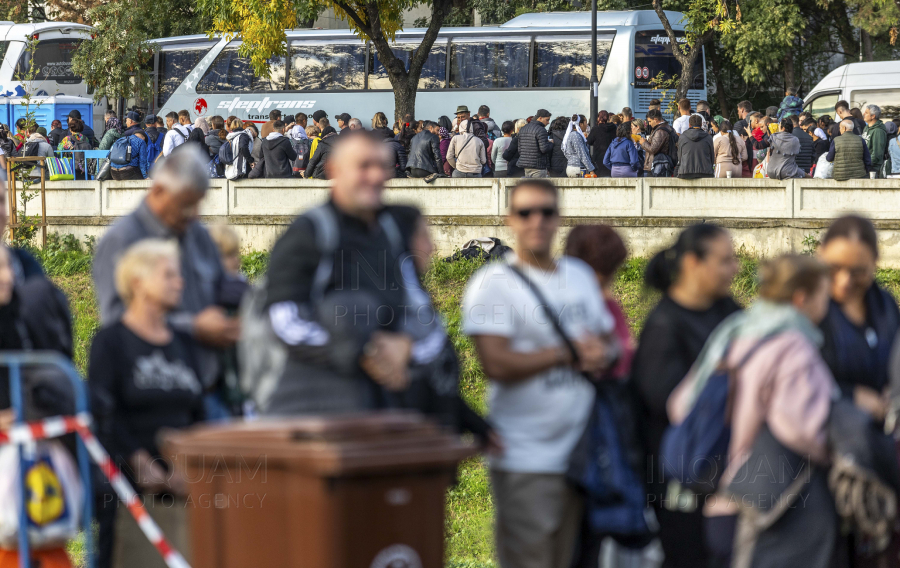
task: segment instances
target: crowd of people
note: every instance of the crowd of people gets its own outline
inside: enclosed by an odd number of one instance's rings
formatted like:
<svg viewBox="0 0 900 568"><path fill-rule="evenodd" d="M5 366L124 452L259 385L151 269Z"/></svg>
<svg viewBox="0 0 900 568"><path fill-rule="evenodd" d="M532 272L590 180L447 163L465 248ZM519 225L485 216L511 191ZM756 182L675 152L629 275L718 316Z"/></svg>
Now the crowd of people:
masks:
<svg viewBox="0 0 900 568"><path fill-rule="evenodd" d="M862 111L841 100L835 106L836 123L831 115L813 116L791 89L779 107L769 107L763 112L754 111L749 100L737 105L739 120L734 123L719 115L712 116L708 101L679 100L672 125L665 120L659 99L650 102L645 119L636 118L629 106L614 114L601 109L593 123L581 114L552 117L550 112L541 108L532 116L496 123L488 106L482 104L474 115L465 105L456 108L455 119L417 120L408 115L390 125L385 113L376 113L367 129L361 120L342 112L331 121L324 110L285 116L279 109L270 112L268 122L261 125L232 116L216 115L191 121L189 111L170 112L164 117L128 112L122 124L113 111L107 112L102 136L99 141L75 109L69 114L67 131L56 120L50 133L20 118L15 137L0 129L0 167L5 155L50 156L57 152L121 147L121 152L111 153L111 179L145 179L153 163L188 142L198 146L207 158L208 177L242 178L327 178L326 164L338 136L357 130L371 130L388 146L393 177L424 178L428 183L439 177L677 177L686 179L754 177L780 179L811 177L840 180L900 176L900 117L884 122L878 105L867 105ZM75 152L73 161L77 180L89 175L87 162Z"/></svg>
<svg viewBox="0 0 900 568"><path fill-rule="evenodd" d="M504 257L484 265L469 281L462 302L462 332L471 337L490 386L489 413L482 419L459 396L460 360L421 280L435 253L426 220L415 207L384 204L385 182L397 174L390 161L401 154L382 114L371 132L311 136L328 158L311 164L332 182L329 201L299 216L273 246L263 287L253 289L240 274L240 240L231 228L202 226L197 215L209 185L209 156L199 143L165 155L152 170L150 188L140 205L105 232L96 249L92 272L102 325L91 345L88 379L98 436L147 503L149 511L173 543L185 552L184 513L185 480L171 474L156 442L160 430L247 414L281 416L405 408L420 410L453 431L473 433L488 454L496 518L496 550L502 568L597 567L602 540L615 539L621 559L633 558L658 538L668 567L877 565L898 552L894 516L875 505L891 521L876 535L853 524L853 514L835 504L827 480L841 436L859 433L830 427L838 400L846 401L870 434L890 418L889 382L900 379L900 308L875 279L879 240L872 222L852 215L835 220L824 235L816 257L788 255L765 261L759 271L759 300L742 307L731 295L739 265L729 231L713 224L691 225L648 263L644 279L662 295L636 339L611 287L628 254L623 239L608 225L574 227L560 257L552 250L560 224L558 191L548 176L553 144L544 129L551 115L541 110L507 144L504 155L517 144L522 179L510 189L507 219L516 247ZM27 253L3 247L0 257L0 335L4 349L47 348L72 356L70 320L55 288ZM691 414L723 367L732 372L729 412L718 419L731 433L723 470L706 493L675 480L665 467L665 441ZM96 508L101 566L160 566L161 562L126 509L102 483ZM762 445L779 458L799 459L810 474L775 494L790 505L773 510L736 496L772 491L765 476L738 476ZM864 506L881 496L871 486L899 489L900 482L863 459L881 447L872 443L848 471ZM446 153L462 176L467 159L487 159L462 115ZM580 160L592 161L581 117L571 117L559 143ZM261 149L266 171L290 150L275 134L294 131L275 117ZM435 161L442 150L444 127L429 124L413 148ZM237 139L242 127L236 120L223 142L250 163L256 148ZM197 138L183 115L165 137ZM648 164L628 151L627 164L609 159L611 172ZM672 127L703 131L702 114ZM892 445L874 461L897 464ZM205 138L222 139L219 121ZM337 120L353 131L353 119L343 114ZM620 156L619 145L613 140L605 153Z"/></svg>

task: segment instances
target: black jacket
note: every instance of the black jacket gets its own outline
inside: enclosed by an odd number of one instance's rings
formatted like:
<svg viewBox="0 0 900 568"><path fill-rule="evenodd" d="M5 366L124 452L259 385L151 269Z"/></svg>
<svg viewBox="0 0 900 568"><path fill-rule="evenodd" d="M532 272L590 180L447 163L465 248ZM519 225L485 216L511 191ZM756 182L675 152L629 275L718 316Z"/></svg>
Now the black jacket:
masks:
<svg viewBox="0 0 900 568"><path fill-rule="evenodd" d="M218 155L220 149L224 141L223 139L219 138L219 129L211 129L205 138L205 142L209 148L209 152L210 156L214 157Z"/></svg>
<svg viewBox="0 0 900 568"><path fill-rule="evenodd" d="M704 177L712 177L714 172L715 154L712 137L706 132L698 128L690 128L679 137L678 144L678 178L694 179Z"/></svg>
<svg viewBox="0 0 900 568"><path fill-rule="evenodd" d="M410 144L409 156L406 165L407 168L418 168L433 173L437 173L442 170L441 164L440 143L439 137L426 130L424 130L413 137Z"/></svg>
<svg viewBox="0 0 900 568"><path fill-rule="evenodd" d="M393 130L387 127L376 127L378 128L373 128L371 132L377 137L381 137L386 139L395 137Z"/></svg>
<svg viewBox="0 0 900 568"><path fill-rule="evenodd" d="M293 174L292 162L297 159L297 153L293 148L288 138L282 135L272 139L268 138L262 141L262 149L263 159L265 163L265 178L290 178Z"/></svg>
<svg viewBox="0 0 900 568"><path fill-rule="evenodd" d="M503 159L507 161L507 177L514 178L524 176L524 169L518 166L517 162L520 156L519 155L518 135L514 135L511 142L503 153Z"/></svg>
<svg viewBox="0 0 900 568"><path fill-rule="evenodd" d="M67 130L61 128L57 128L50 131L48 137L49 142L53 148L55 150L64 137L68 134Z"/></svg>
<svg viewBox="0 0 900 568"><path fill-rule="evenodd" d="M587 143L592 149L592 160L596 168L596 172L599 177L611 177L611 171L603 165L603 159L611 143L616 138L616 125L608 122L599 124L590 129L587 139Z"/></svg>
<svg viewBox="0 0 900 568"><path fill-rule="evenodd" d="M393 177L405 177L404 171L405 172L407 165L408 152L401 142L394 138L385 138L384 143L389 147L389 163L393 165Z"/></svg>
<svg viewBox="0 0 900 568"><path fill-rule="evenodd" d="M563 152L562 142L565 134L565 130L555 130L550 132L553 145L550 160L549 175L552 177L566 177L566 169L568 161Z"/></svg>
<svg viewBox="0 0 900 568"><path fill-rule="evenodd" d="M520 168L539 169L549 169L550 159L553 148L553 144L550 140L545 126L537 120L533 120L520 129L518 136L518 147L519 157L517 164Z"/></svg>
<svg viewBox="0 0 900 568"><path fill-rule="evenodd" d="M306 177L317 179L328 179L325 168L328 158L337 140L337 134L329 134L320 140L317 145L316 150L306 167Z"/></svg>
<svg viewBox="0 0 900 568"><path fill-rule="evenodd" d="M814 144L810 135L801 128L795 127L791 133L800 141L800 152L795 158L797 165L804 173L808 174L814 162Z"/></svg>

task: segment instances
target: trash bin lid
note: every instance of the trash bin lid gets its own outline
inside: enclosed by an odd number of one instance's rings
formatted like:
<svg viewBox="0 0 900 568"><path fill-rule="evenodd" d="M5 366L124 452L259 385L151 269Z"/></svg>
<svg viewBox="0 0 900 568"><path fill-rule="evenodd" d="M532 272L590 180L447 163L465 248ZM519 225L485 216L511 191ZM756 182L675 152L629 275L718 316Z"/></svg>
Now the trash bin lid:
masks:
<svg viewBox="0 0 900 568"><path fill-rule="evenodd" d="M330 476L397 471L415 471L450 468L460 461L478 452L472 443L467 443L414 411L383 411L348 415L320 416L260 420L201 425L181 431L166 431L161 434L161 446L168 457L187 464L196 464L211 459L232 462L239 460L248 463L264 458L268 467L282 466L317 474Z"/></svg>

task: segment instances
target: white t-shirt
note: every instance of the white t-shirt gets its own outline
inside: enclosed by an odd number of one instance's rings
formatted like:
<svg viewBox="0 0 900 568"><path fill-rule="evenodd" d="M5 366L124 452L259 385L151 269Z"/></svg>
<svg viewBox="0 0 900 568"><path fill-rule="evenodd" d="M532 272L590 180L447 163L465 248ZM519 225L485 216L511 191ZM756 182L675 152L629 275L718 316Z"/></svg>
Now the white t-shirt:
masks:
<svg viewBox="0 0 900 568"><path fill-rule="evenodd" d="M539 473L563 473L567 469L570 455L587 424L593 400L593 386L571 367L559 366L516 383L491 382L489 394L490 420L503 440L505 450L502 456L492 459L492 467L505 471ZM463 332L469 335L486 335L509 337L512 351L527 353L563 344L535 295L504 262L494 262L480 269L468 283L463 301ZM506 260L515 262L541 292L559 318L563 328L573 340L588 334L599 335L612 331L614 322L604 303L595 275L587 265L578 259L563 257L558 259L555 272L547 273L520 263L513 253Z"/></svg>
<svg viewBox="0 0 900 568"><path fill-rule="evenodd" d="M701 117L702 125L703 130L708 131L706 119L701 115L697 113L693 113L690 115L683 115L677 118L673 123L673 128L677 134L681 135L690 128L689 123L690 116L696 115Z"/></svg>
<svg viewBox="0 0 900 568"><path fill-rule="evenodd" d="M192 126L186 125L176 124L173 128L166 133L163 143L162 152L163 156L167 156L178 146L184 143L192 130Z"/></svg>

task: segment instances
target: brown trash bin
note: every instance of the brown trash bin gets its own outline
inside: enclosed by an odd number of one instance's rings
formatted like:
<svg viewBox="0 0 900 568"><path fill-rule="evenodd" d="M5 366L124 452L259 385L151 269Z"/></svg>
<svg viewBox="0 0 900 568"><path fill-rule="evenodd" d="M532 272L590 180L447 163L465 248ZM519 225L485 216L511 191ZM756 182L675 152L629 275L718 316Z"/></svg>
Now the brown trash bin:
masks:
<svg viewBox="0 0 900 568"><path fill-rule="evenodd" d="M193 568L436 568L443 567L445 494L459 461L476 453L474 449L416 413L383 412L348 416L295 418L205 426L163 434L163 451L174 461L177 474L185 475L190 487L188 506Z"/></svg>

